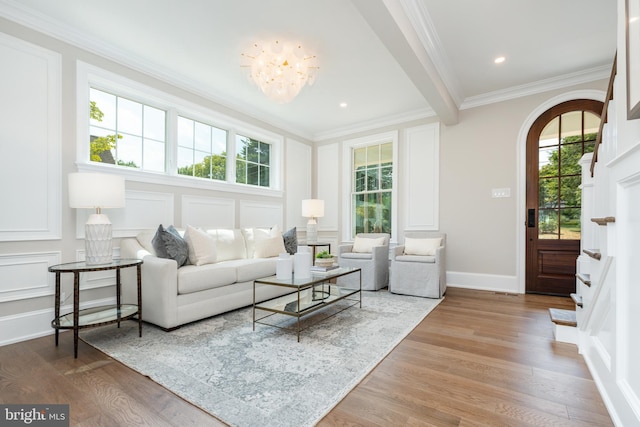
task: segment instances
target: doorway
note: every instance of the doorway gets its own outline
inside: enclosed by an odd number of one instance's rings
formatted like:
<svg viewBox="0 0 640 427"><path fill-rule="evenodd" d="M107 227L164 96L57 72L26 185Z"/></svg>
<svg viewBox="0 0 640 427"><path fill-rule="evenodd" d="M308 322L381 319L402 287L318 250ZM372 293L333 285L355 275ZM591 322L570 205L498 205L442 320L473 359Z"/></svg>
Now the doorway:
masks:
<svg viewBox="0 0 640 427"><path fill-rule="evenodd" d="M540 115L531 126L527 136L526 161L526 269L525 288L527 293L535 293L557 295L568 295L575 291L575 268L580 249L581 179L581 167L578 163L583 154L593 151L599 126L603 103L595 100L580 99L563 102L549 109Z"/></svg>

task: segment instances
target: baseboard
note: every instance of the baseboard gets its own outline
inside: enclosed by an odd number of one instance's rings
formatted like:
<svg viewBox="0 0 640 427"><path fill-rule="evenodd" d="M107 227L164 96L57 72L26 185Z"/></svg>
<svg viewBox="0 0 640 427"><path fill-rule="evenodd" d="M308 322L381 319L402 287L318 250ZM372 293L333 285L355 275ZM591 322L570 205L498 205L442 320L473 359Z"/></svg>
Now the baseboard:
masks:
<svg viewBox="0 0 640 427"><path fill-rule="evenodd" d="M51 326L51 322L54 317L54 308L46 309L22 313L14 315L0 317L0 346L6 345L37 338L48 335L53 334L54 330ZM112 305L116 302L115 297L84 302L79 305L81 309L105 305ZM61 307L61 313L65 314L73 311L73 305L69 304Z"/></svg>
<svg viewBox="0 0 640 427"><path fill-rule="evenodd" d="M495 275L475 273L455 272L447 271L447 286L452 287L510 293L520 293L516 276Z"/></svg>

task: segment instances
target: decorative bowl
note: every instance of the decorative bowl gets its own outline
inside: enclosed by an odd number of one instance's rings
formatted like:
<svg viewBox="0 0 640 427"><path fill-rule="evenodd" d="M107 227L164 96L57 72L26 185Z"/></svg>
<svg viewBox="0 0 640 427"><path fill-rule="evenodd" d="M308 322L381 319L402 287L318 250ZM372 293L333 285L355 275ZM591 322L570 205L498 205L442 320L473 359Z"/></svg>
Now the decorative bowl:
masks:
<svg viewBox="0 0 640 427"><path fill-rule="evenodd" d="M333 265L335 261L335 257L330 257L332 258L316 258L315 261L315 265L321 267L329 267Z"/></svg>

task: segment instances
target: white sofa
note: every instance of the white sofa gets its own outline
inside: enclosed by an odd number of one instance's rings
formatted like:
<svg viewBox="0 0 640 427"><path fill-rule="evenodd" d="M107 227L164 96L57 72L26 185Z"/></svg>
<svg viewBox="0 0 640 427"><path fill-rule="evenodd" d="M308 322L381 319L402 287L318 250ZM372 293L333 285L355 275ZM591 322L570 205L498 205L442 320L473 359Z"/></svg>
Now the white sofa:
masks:
<svg viewBox="0 0 640 427"><path fill-rule="evenodd" d="M207 234L215 241L215 262L202 265L187 264L179 268L176 260L156 256L152 242L156 230L151 230L140 233L136 238L125 238L121 240L120 253L122 258L143 259L142 272L142 319L166 330L174 329L182 325L218 314L253 304L253 280L275 274L277 255L268 257L256 258L256 240L270 230L249 228L247 229L224 229L206 230ZM135 269L125 269L122 273L122 293L124 302L137 302ZM291 292L288 288L261 285L256 288L256 301L262 301Z"/></svg>

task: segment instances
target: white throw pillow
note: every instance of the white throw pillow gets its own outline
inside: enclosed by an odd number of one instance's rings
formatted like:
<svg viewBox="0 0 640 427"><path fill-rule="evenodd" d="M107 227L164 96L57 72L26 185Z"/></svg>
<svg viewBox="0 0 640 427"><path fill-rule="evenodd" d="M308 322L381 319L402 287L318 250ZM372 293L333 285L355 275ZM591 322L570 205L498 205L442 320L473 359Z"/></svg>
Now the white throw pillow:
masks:
<svg viewBox="0 0 640 427"><path fill-rule="evenodd" d="M354 240L353 249L352 247L352 252L359 253L372 253L373 247L380 246L384 245L385 241L386 240L384 236L377 238L367 238L356 236Z"/></svg>
<svg viewBox="0 0 640 427"><path fill-rule="evenodd" d="M442 238L411 238L407 237L405 240L405 246L404 253L408 255L435 256L437 248L441 246Z"/></svg>
<svg viewBox="0 0 640 427"><path fill-rule="evenodd" d="M190 263L197 266L208 264L215 263L217 258L216 242L213 236L204 231L188 225L185 234L185 239L188 245Z"/></svg>
<svg viewBox="0 0 640 427"><path fill-rule="evenodd" d="M274 236L270 237L256 240L255 245L254 258L266 258L279 256L279 254L286 252L283 239L281 234Z"/></svg>

